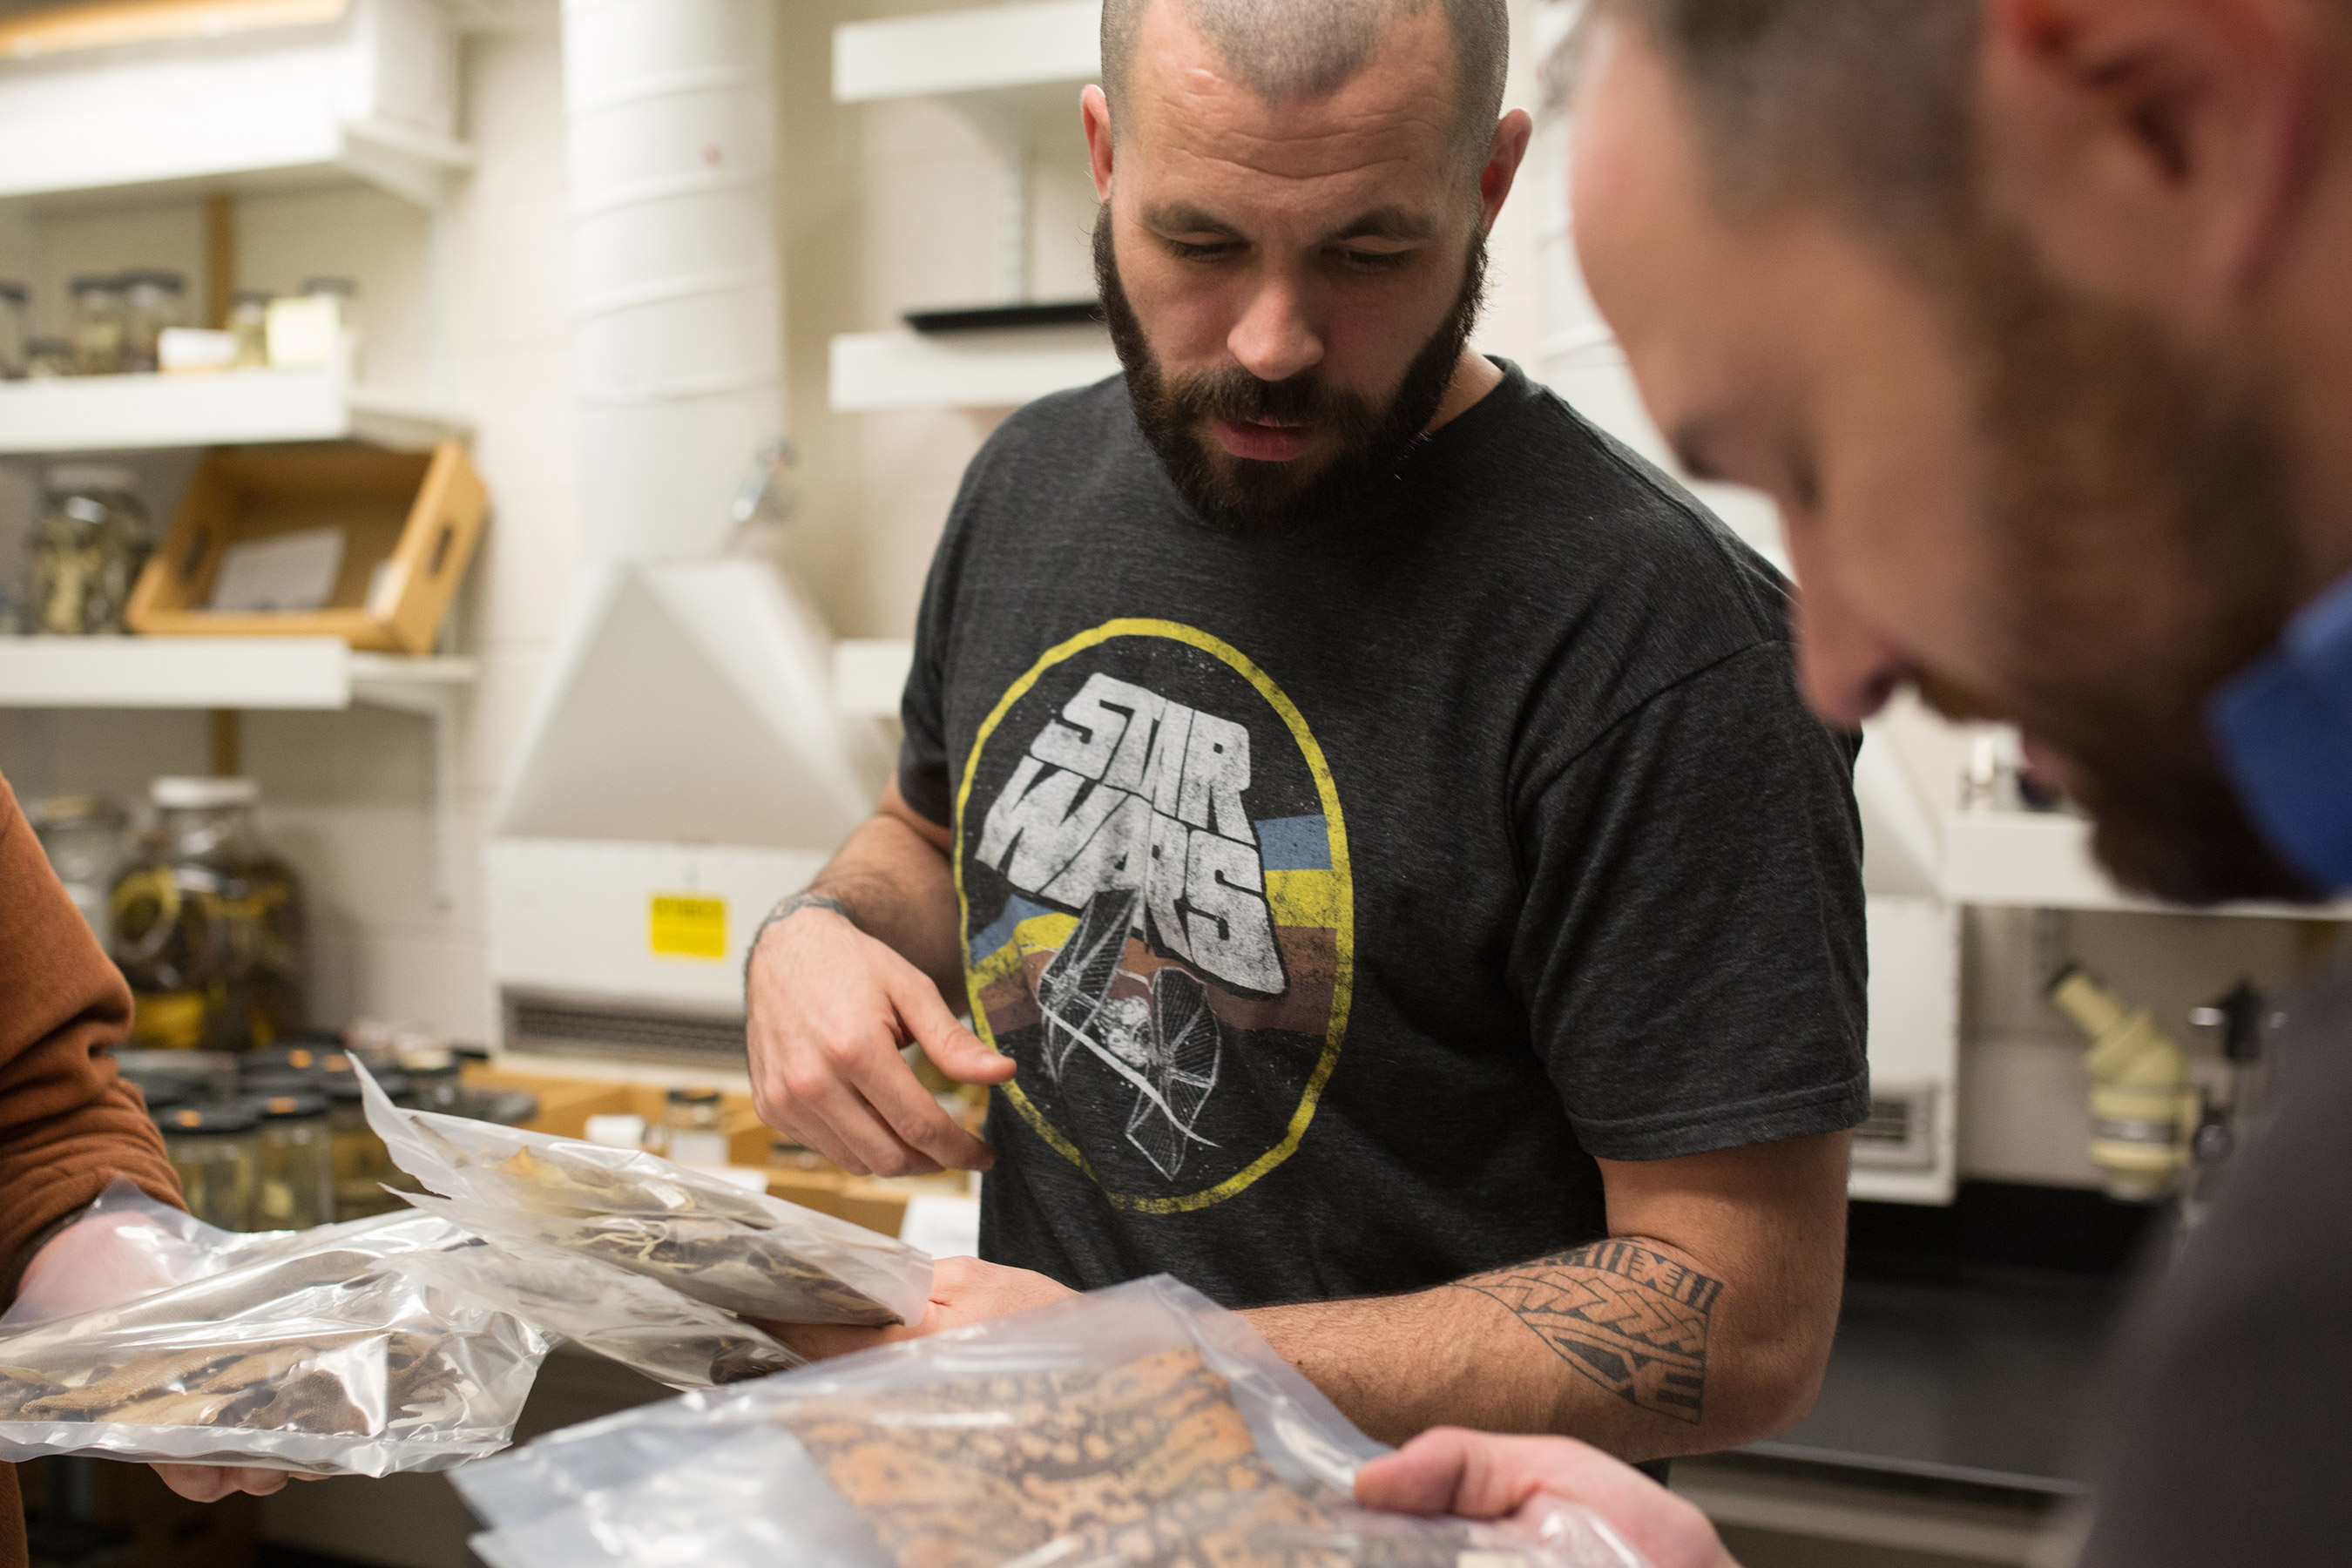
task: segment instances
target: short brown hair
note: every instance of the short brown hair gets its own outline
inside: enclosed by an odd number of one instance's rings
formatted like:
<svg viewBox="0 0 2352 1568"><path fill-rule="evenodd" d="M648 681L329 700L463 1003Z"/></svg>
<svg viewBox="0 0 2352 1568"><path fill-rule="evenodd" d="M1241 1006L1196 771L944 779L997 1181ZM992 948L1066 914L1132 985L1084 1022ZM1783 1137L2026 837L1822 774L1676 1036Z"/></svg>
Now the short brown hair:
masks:
<svg viewBox="0 0 2352 1568"><path fill-rule="evenodd" d="M1507 0L1165 0L1181 5L1235 77L1270 103L1327 95L1343 86L1367 64L1391 22L1438 5L1444 11L1454 44L1460 139L1465 151L1483 164L1503 104L1508 70L1509 32ZM1104 0L1100 29L1105 92L1117 117L1150 0Z"/></svg>
<svg viewBox="0 0 2352 1568"><path fill-rule="evenodd" d="M1980 0L1599 0L1599 11L1632 21L1661 50L1686 91L1703 138L1710 184L1727 211L1748 215L1792 199L1825 200L1864 226L1909 239L1953 230L1971 206L1973 180L1971 83L1979 30ZM1567 80L1573 61L1554 62L1555 79Z"/></svg>

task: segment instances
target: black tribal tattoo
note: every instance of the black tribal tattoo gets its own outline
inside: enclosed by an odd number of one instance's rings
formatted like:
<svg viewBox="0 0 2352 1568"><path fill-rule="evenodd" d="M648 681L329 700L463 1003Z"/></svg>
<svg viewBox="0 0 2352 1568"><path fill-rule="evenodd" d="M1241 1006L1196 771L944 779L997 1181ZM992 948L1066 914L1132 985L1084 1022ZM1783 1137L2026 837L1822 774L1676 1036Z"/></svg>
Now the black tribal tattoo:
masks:
<svg viewBox="0 0 2352 1568"><path fill-rule="evenodd" d="M1633 1242L1612 1240L1463 1280L1460 1287L1482 1293L1507 1308L1575 1370L1642 1409L1693 1424L1701 1419L1709 1318L1722 1283Z"/></svg>

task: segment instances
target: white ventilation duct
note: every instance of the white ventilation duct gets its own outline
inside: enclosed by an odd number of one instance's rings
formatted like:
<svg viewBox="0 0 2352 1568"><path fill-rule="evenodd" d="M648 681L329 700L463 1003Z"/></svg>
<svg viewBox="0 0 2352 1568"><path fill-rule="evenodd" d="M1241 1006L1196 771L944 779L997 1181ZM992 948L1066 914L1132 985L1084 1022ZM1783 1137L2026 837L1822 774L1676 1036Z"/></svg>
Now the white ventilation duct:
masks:
<svg viewBox="0 0 2352 1568"><path fill-rule="evenodd" d="M872 805L885 763L873 726L841 718L830 697L831 636L770 563L722 554L735 524L731 504L761 447L783 434L782 284L774 207L776 125L769 0L564 0L563 34L587 570L493 815L488 880L491 958L509 1048L580 1052L740 1048L742 947L768 903L803 882Z"/></svg>

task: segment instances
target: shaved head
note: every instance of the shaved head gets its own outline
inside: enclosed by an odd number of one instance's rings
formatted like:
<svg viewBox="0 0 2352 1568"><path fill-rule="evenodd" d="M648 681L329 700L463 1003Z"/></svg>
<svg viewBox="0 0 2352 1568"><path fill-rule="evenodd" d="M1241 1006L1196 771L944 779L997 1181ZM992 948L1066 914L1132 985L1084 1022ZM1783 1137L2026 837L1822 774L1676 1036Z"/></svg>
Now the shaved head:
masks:
<svg viewBox="0 0 2352 1568"><path fill-rule="evenodd" d="M1507 0L1106 0L1102 15L1102 58L1105 88L1116 123L1148 11L1155 5L1174 5L1214 48L1228 73L1270 104L1325 98L1345 85L1370 62L1393 22L1437 8L1444 15L1454 44L1459 138L1465 159L1483 163L1501 111L1508 67L1509 30Z"/></svg>

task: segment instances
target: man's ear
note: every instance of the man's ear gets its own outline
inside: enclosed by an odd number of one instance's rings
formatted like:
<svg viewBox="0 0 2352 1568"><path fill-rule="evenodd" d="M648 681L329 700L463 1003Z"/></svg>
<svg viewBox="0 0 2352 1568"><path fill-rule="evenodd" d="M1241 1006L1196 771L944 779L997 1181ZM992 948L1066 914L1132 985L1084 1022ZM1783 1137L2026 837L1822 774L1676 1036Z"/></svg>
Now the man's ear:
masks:
<svg viewBox="0 0 2352 1568"><path fill-rule="evenodd" d="M1082 120L1088 148L1093 179L1099 201L1108 202L1110 194L1114 158L1114 142L1107 97L1100 87L1090 85L1084 89L1081 97Z"/></svg>
<svg viewBox="0 0 2352 1568"><path fill-rule="evenodd" d="M1976 109L1988 216L2017 226L2059 279L2088 293L2214 330L2279 250L2309 157L2323 44L2306 0L1986 0Z"/></svg>
<svg viewBox="0 0 2352 1568"><path fill-rule="evenodd" d="M1490 234L1527 154L1533 132L1532 118L1523 110L1512 110L1500 119L1490 145L1489 155L1480 173L1480 192L1482 213L1480 233Z"/></svg>

